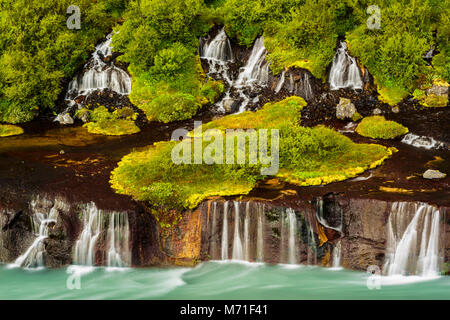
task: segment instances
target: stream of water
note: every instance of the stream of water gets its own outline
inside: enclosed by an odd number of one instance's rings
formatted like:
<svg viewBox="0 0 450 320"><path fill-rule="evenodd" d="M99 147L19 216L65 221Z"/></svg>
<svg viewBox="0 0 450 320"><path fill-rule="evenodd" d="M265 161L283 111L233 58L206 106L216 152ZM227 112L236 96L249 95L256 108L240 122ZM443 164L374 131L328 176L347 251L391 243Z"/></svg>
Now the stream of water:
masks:
<svg viewBox="0 0 450 320"><path fill-rule="evenodd" d="M442 277L435 279L408 277L380 277L380 289L369 289L367 285L368 273L306 266L290 267L283 265L270 265L258 263L246 263L214 261L201 264L194 268L184 268L116 269L112 271L106 268L94 268L92 272L81 273L80 289L68 290L66 284L74 268L50 270L38 270L10 269L0 266L0 299L450 299L450 277Z"/></svg>

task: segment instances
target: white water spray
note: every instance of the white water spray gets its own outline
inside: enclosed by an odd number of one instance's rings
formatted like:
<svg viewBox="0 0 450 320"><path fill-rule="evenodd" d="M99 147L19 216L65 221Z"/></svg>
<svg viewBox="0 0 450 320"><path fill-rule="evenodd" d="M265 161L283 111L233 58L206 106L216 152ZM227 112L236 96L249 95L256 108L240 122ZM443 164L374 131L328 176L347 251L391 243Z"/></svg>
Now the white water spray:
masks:
<svg viewBox="0 0 450 320"><path fill-rule="evenodd" d="M363 88L363 82L361 76L360 71L355 59L348 54L346 42L345 41L341 41L338 48L334 58L330 72L329 78L330 90L337 90L342 88L361 89Z"/></svg>
<svg viewBox="0 0 450 320"><path fill-rule="evenodd" d="M440 260L439 251L439 226L440 214L439 210L434 207L424 203L419 203L397 202L392 205L391 212L387 226L388 234L386 260L384 271L387 275L418 275L426 277L438 276L439 272L439 264Z"/></svg>
<svg viewBox="0 0 450 320"><path fill-rule="evenodd" d="M439 141L438 141L431 137L423 136L419 136L411 133L407 133L401 141L406 144L408 144L418 148L422 148L430 150L431 149L448 149L448 147L446 143Z"/></svg>
<svg viewBox="0 0 450 320"><path fill-rule="evenodd" d="M234 201L235 220L234 229L233 245L232 258L234 260L243 260L243 251L242 242L240 236L239 228L240 224L239 207L239 203L238 201Z"/></svg>
<svg viewBox="0 0 450 320"><path fill-rule="evenodd" d="M31 245L24 254L23 254L16 259L13 265L26 268L44 267L44 262L43 255L45 251L44 240L48 237L50 224L56 224L60 209L66 211L69 209L66 203L59 199L55 199L53 206L49 209L51 202L44 198L38 197L30 202L30 209L33 214L32 219L32 228L36 235L35 239Z"/></svg>
<svg viewBox="0 0 450 320"><path fill-rule="evenodd" d="M228 258L228 221L227 217L228 209L228 202L227 200L224 204L224 214L223 223L222 234L221 253L221 259L223 260L227 260Z"/></svg>

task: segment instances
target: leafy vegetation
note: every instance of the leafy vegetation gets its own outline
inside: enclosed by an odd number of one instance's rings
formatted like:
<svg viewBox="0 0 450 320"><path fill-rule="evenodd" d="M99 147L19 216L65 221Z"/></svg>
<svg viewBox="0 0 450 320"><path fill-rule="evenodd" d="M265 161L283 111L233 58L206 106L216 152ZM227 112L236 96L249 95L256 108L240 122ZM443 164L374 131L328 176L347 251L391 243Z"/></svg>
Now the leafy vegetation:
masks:
<svg viewBox="0 0 450 320"><path fill-rule="evenodd" d="M125 54L119 58L128 64L134 81L130 100L145 112L149 120L166 122L190 118L203 105L216 101L223 91L223 84L206 80L197 53L198 37L203 35L215 24L225 24L227 33L242 45L251 46L258 36L264 35L269 60L275 75L285 68L294 67L309 69L316 77L325 80L327 68L332 61L338 39L345 37L350 51L374 76L381 100L394 105L416 89L426 90L436 78L450 81L450 2L438 0L359 0L266 0L262 1L246 0L78 0L74 1L64 0L0 0L0 121L14 123L29 121L38 113L53 107L61 91L61 78L71 78L76 70L86 61L95 44L120 20L124 23L115 27L114 48ZM79 5L82 15L81 30L69 30L65 24L68 17L66 11L69 5ZM378 5L381 10L381 29L369 29L366 24L369 14L365 11L369 5ZM433 47L438 54L433 58L432 66L426 66L422 55ZM435 104L443 101L429 101Z"/></svg>
<svg viewBox="0 0 450 320"><path fill-rule="evenodd" d="M118 193L131 195L134 199L151 202L155 207L166 208L194 208L203 200L209 196L246 194L263 178L260 169L266 166L259 160L251 165L249 160L254 155L250 150L247 139L245 146L245 164L204 164L176 164L171 160L174 147L187 147L194 151L196 141L202 137L202 155L209 148L213 135L217 139L215 132L224 132L228 129L255 129L259 135L263 129L278 129L280 136L279 140L280 146L279 163L280 169L277 176L299 185L317 185L343 180L361 173L368 168L378 165L393 152L382 146L370 144L355 144L348 138L326 127L306 128L300 126L300 112L306 104L302 98L291 97L279 102L266 104L261 110L227 116L203 125L201 133L194 131L189 134L191 138L178 142L174 141L157 143L152 146L125 156L111 175L111 185ZM223 150L226 150L225 139L223 139ZM237 144L234 144L236 157ZM190 155L191 163L195 159ZM269 153L273 150L269 147Z"/></svg>
<svg viewBox="0 0 450 320"><path fill-rule="evenodd" d="M20 127L12 125L0 125L0 137L4 137L18 135L23 134L24 130Z"/></svg>
<svg viewBox="0 0 450 320"><path fill-rule="evenodd" d="M124 61L130 63L129 69L133 77L133 87L130 99L134 104L145 112L149 120L167 122L191 118L201 105L211 102L220 94L220 87L207 83L197 53L198 37L206 32L210 26L204 21L203 14L207 10L202 0L144 0L142 1L132 1L124 15L125 21L113 39L115 49L126 53L120 58ZM217 89L215 93L210 92Z"/></svg>
<svg viewBox="0 0 450 320"><path fill-rule="evenodd" d="M76 69L86 61L96 42L103 37L114 22L110 9L118 3L125 5L125 1L113 0L100 0L96 1L84 0L0 0L0 121L14 123L29 121L40 111L53 107L56 100L62 89L60 78L72 77ZM82 14L81 21L81 30L68 30L66 23L69 16L66 12L70 4L79 6Z"/></svg>
<svg viewBox="0 0 450 320"><path fill-rule="evenodd" d="M363 5L377 4L381 10L381 22L380 29L371 30L365 25L368 15L362 10L358 11L359 26L347 34L350 52L359 58L362 63L367 67L374 77L380 93L380 100L393 105L401 101L416 88L426 85L426 83L420 83L421 74L423 79L429 79L435 77L444 76L444 70L450 66L442 57L437 57L437 68L426 68L423 56L431 47L436 46L441 50L448 47L448 35L446 39L444 33L448 33L450 25L445 13L449 8L449 2L432 0L420 1L413 0L401 1L392 1L381 0L368 2L363 1ZM438 31L437 44L434 44L433 35L434 30Z"/></svg>
<svg viewBox="0 0 450 320"><path fill-rule="evenodd" d="M408 133L408 128L405 127L393 121L388 121L382 116L371 116L363 119L360 123L356 129L357 133L363 136L372 138L377 139L393 139Z"/></svg>
<svg viewBox="0 0 450 320"><path fill-rule="evenodd" d="M106 107L100 106L91 111L85 109L81 109L77 114L80 118L84 113L88 112L91 121L84 125L90 133L108 135L127 135L136 133L140 131L134 122L136 115L131 108L118 109L111 113Z"/></svg>

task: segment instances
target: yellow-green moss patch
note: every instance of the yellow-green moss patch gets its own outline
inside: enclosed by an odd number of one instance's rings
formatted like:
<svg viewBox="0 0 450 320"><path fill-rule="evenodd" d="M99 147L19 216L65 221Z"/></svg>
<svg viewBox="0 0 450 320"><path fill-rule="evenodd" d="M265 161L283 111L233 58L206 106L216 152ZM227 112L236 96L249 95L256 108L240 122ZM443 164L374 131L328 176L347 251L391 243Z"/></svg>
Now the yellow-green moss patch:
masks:
<svg viewBox="0 0 450 320"><path fill-rule="evenodd" d="M23 134L23 132L24 132L22 128L14 125L0 125L0 137L4 137L18 135Z"/></svg>
<svg viewBox="0 0 450 320"><path fill-rule="evenodd" d="M112 113L108 111L106 107L101 106L91 111L89 116L92 122L89 122L84 125L90 133L106 135L127 135L136 133L140 131L133 120L138 116L136 115L131 108L125 108L116 110Z"/></svg>
<svg viewBox="0 0 450 320"><path fill-rule="evenodd" d="M371 116L363 119L360 123L356 129L357 133L363 136L372 138L377 139L393 139L408 133L408 128L404 127L404 126L393 121L388 121L382 116Z"/></svg>
<svg viewBox="0 0 450 320"><path fill-rule="evenodd" d="M192 164L194 157L190 156L191 164L175 164L172 160L173 147L188 146L194 151L196 141L201 141L202 155L211 142L208 129L218 129L221 133L228 129L254 129L258 134L262 129L279 129L279 170L276 176L297 185L316 185L339 181L358 175L365 170L379 165L396 150L373 144L356 144L347 137L329 128L321 126L310 128L300 126L300 112L306 104L302 98L292 97L276 103L268 103L261 110L234 115L227 116L203 125L201 134L197 131L188 135L194 138L181 141L159 142L143 150L133 152L123 158L111 175L111 185L118 193L130 195L135 199L146 201L159 208L193 208L207 198L213 196L226 196L246 194L254 188L258 181L265 178L260 169L265 166L259 160L254 164L229 164L204 164ZM246 159L250 158L248 141L245 150ZM223 150L227 149L223 137ZM269 155L271 149L269 142Z"/></svg>

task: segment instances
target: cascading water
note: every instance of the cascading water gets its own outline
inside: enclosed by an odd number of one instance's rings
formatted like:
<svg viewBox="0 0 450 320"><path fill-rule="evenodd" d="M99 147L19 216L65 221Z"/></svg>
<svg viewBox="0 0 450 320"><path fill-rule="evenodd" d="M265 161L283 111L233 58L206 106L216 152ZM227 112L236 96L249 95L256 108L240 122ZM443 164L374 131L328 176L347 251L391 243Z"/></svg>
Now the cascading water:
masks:
<svg viewBox="0 0 450 320"><path fill-rule="evenodd" d="M439 141L436 140L431 137L424 136L420 136L410 133L409 133L405 135L401 141L406 144L408 144L418 148L422 148L430 150L431 149L448 149L448 147L446 143Z"/></svg>
<svg viewBox="0 0 450 320"><path fill-rule="evenodd" d="M297 222L294 209L288 208L286 212L288 216L289 230L289 240L288 255L289 259L288 260L289 264L295 264L297 263L296 252L296 241L295 241L297 230Z"/></svg>
<svg viewBox="0 0 450 320"><path fill-rule="evenodd" d="M131 78L125 71L115 65L113 61L107 62L105 58L112 57L112 40L113 32L107 35L105 41L97 45L94 52L89 60L84 67L85 72L75 77L69 84L65 99L68 104L68 108L56 117L54 121L64 121L64 117L70 110L76 106L81 109L81 105L76 102L77 98L81 96L85 97L95 91L99 90L108 89L122 95L129 95L131 91Z"/></svg>
<svg viewBox="0 0 450 320"><path fill-rule="evenodd" d="M94 266L96 263L96 252L101 245L100 240L103 240L105 232L105 227L108 220L109 222L106 237L106 265L109 267L124 267L129 266L131 261L129 243L129 229L128 216L126 212L106 212L99 210L93 202L83 206L83 212L84 226L79 238L76 242L73 257L74 264L79 265Z"/></svg>
<svg viewBox="0 0 450 320"><path fill-rule="evenodd" d="M129 235L129 231L128 214L125 212L114 212L109 216L110 220L108 230L108 241L107 264L108 267L125 267L130 265Z"/></svg>
<svg viewBox="0 0 450 320"><path fill-rule="evenodd" d="M216 236L217 238L217 203L215 202L213 202L213 207L212 218L211 235L212 233L213 237L211 240L211 250L214 255L217 251Z"/></svg>
<svg viewBox="0 0 450 320"><path fill-rule="evenodd" d="M333 249L332 262L332 267L335 268L340 268L341 266L341 241L338 241Z"/></svg>
<svg viewBox="0 0 450 320"><path fill-rule="evenodd" d="M321 199L319 199L318 207L316 213L316 218L319 223L326 228L334 230L338 232L342 235L343 235L342 229L343 227L343 217L341 212L340 222L339 226L331 226L329 222L325 219L323 211L323 200Z"/></svg>
<svg viewBox="0 0 450 320"><path fill-rule="evenodd" d="M275 93L277 93L281 90L284 85L285 81L285 71L283 70L280 77L280 80L279 80L275 89Z"/></svg>
<svg viewBox="0 0 450 320"><path fill-rule="evenodd" d="M48 229L50 224L56 224L60 209L67 209L67 205L59 199L55 199L54 205L48 210L50 203L47 199L38 197L30 202L30 209L33 214L32 221L33 232L36 234L36 238L26 252L17 258L14 263L15 266L28 268L43 267L44 265L43 255L45 250L44 245L44 240L48 237L49 231Z"/></svg>
<svg viewBox="0 0 450 320"><path fill-rule="evenodd" d="M269 74L269 65L265 60L266 50L264 46L264 38L260 36L255 42L249 58L247 63L242 69L236 81L236 86L241 87L253 84L251 83L263 84L267 83Z"/></svg>
<svg viewBox="0 0 450 320"><path fill-rule="evenodd" d="M84 227L80 236L78 240L76 241L73 259L74 264L79 265L93 266L95 263L95 247L98 239L102 230L102 215L93 202L91 202L85 206L83 211Z"/></svg>
<svg viewBox="0 0 450 320"><path fill-rule="evenodd" d="M392 206L387 227L388 235L386 258L384 269L384 273L388 275L418 275L426 277L431 277L439 275L440 256L439 253L439 233L440 213L438 209L425 203L396 202Z"/></svg>
<svg viewBox="0 0 450 320"><path fill-rule="evenodd" d="M280 255L281 262L285 262L289 264L298 264L297 254L296 253L297 249L296 238L298 230L297 221L296 215L294 209L288 208L281 213L280 230L281 230L280 247L281 250Z"/></svg>
<svg viewBox="0 0 450 320"><path fill-rule="evenodd" d="M329 78L330 90L337 90L343 88L362 89L364 84L362 80L360 71L355 59L348 54L346 42L345 41L341 41L338 47L337 51L333 60L330 72Z"/></svg>
<svg viewBox="0 0 450 320"><path fill-rule="evenodd" d="M250 202L247 202L246 205L245 210L244 229L244 256L244 260L249 261L250 259L250 234L249 230L250 218Z"/></svg>
<svg viewBox="0 0 450 320"><path fill-rule="evenodd" d="M263 229L264 209L264 204L258 204L258 214L257 235L257 240L256 259L258 262L262 262L264 258L264 250Z"/></svg>
<svg viewBox="0 0 450 320"><path fill-rule="evenodd" d="M222 260L226 260L230 259L229 252L230 245L232 249L231 256L231 260L252 261L258 261L262 262L264 257L263 229L264 217L264 206L258 203L246 202L244 207L244 203L237 201L227 201L223 203L223 211L221 233L218 233L218 224L215 220L220 218L219 214L214 213L218 204L223 202L213 202L213 210L209 240L211 244L211 249L210 253L212 257L216 257ZM217 253L215 243L217 234L221 235L221 251ZM229 229L230 217L234 217L234 227L233 236L230 238ZM241 208L245 208L244 216L241 219ZM233 206L229 206L232 202Z"/></svg>
<svg viewBox="0 0 450 320"><path fill-rule="evenodd" d="M228 221L227 217L228 211L228 202L227 200L224 204L224 211L222 235L221 252L221 259L223 260L227 260L228 258Z"/></svg>
<svg viewBox="0 0 450 320"><path fill-rule="evenodd" d="M233 245L232 258L234 260L243 260L243 248L239 230L240 225L239 206L240 202L234 201L235 220L234 229Z"/></svg>
<svg viewBox="0 0 450 320"><path fill-rule="evenodd" d="M316 265L317 263L317 246L316 241L312 227L310 225L309 230L308 245L307 260L307 264L312 265Z"/></svg>
<svg viewBox="0 0 450 320"><path fill-rule="evenodd" d="M199 53L201 58L207 61L209 68L207 75L215 79L224 81L227 87L224 98L215 104L220 112L244 112L249 104L258 102L258 97L251 99L250 94L259 92L263 88L267 86L269 75L269 66L265 59L266 51L263 37L258 38L255 42L246 65L241 68L237 77L235 79L231 74L229 64L234 61L232 49L229 39L223 28L212 40L205 38L200 39Z"/></svg>

